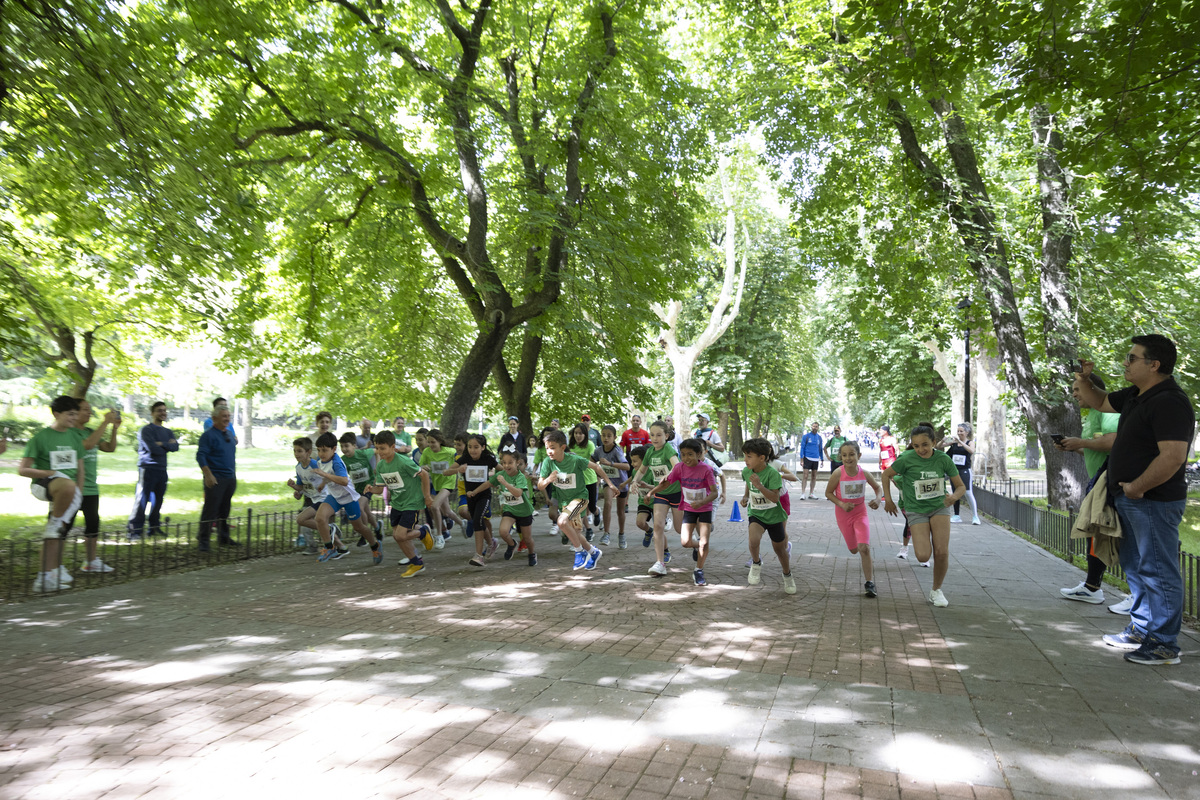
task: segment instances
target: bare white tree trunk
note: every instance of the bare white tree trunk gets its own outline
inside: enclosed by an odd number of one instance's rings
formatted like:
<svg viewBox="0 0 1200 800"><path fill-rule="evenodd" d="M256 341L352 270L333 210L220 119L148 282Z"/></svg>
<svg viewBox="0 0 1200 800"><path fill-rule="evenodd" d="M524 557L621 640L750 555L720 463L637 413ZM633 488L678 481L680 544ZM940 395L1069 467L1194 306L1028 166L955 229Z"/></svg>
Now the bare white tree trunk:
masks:
<svg viewBox="0 0 1200 800"><path fill-rule="evenodd" d="M241 401L242 407L242 435L240 444L243 449L254 449L253 436L253 404L252 395L247 392L245 396ZM244 379L243 392L252 378L252 365L246 364L243 374Z"/></svg>
<svg viewBox="0 0 1200 800"><path fill-rule="evenodd" d="M922 342L933 357L934 369L949 389L951 396L951 408L948 432L952 435L956 426L963 421L965 390L965 352L962 338L952 337L949 351L943 351L932 339Z"/></svg>
<svg viewBox="0 0 1200 800"><path fill-rule="evenodd" d="M1000 357L981 351L973 361L979 367L975 374L978 393L978 425L976 431L976 453L972 461L973 471L977 476L986 476L999 480L1007 480L1006 453L1007 444L1006 431L1007 409L1001 399L1001 394L1005 387L997 376L1001 367Z"/></svg>
<svg viewBox="0 0 1200 800"><path fill-rule="evenodd" d="M678 324L682 301L672 300L665 307L655 303L653 310L662 323L660 339L674 372L674 415L678 429L687 430L692 401L691 382L694 366L700 355L726 332L739 313L746 277L750 242L749 231L744 229L745 241L739 273L736 252L736 240L737 226L731 192L727 184L722 184L726 209L726 231L724 243L725 267L721 293L710 313L707 325L690 346L681 346L678 341Z"/></svg>

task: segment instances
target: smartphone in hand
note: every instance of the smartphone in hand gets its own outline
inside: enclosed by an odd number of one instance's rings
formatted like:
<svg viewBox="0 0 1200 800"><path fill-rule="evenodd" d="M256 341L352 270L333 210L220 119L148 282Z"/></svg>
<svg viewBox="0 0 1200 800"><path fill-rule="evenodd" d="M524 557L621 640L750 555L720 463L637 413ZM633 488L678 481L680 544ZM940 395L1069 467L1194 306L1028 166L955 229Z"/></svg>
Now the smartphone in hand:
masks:
<svg viewBox="0 0 1200 800"><path fill-rule="evenodd" d="M1051 438L1055 444L1061 444L1066 437L1061 434L1050 434Z"/></svg>

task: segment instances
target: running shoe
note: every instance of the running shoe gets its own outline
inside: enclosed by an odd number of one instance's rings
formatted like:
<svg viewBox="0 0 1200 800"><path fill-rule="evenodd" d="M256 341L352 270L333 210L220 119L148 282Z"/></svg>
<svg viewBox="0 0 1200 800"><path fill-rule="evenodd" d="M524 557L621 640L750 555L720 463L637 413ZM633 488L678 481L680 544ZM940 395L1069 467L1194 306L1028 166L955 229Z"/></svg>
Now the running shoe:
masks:
<svg viewBox="0 0 1200 800"><path fill-rule="evenodd" d="M494 538L486 544L484 552L484 557L489 558L493 555L498 547L498 540Z"/></svg>
<svg viewBox="0 0 1200 800"><path fill-rule="evenodd" d="M464 538L469 539L473 536L475 531L474 524L472 520L467 520L464 522L463 535L464 533Z"/></svg>
<svg viewBox="0 0 1200 800"><path fill-rule="evenodd" d="M612 543L611 542L610 535L606 532L601 536L600 544L606 546Z"/></svg>
<svg viewBox="0 0 1200 800"><path fill-rule="evenodd" d="M643 547L648 548L652 544L653 540L653 535L652 531L646 533L643 539Z"/></svg>
<svg viewBox="0 0 1200 800"><path fill-rule="evenodd" d="M402 578L410 578L424 571L425 567L424 564L411 563L408 567L401 575Z"/></svg>
<svg viewBox="0 0 1200 800"><path fill-rule="evenodd" d="M345 548L337 548L333 557L334 561L342 558L349 554L349 549Z"/></svg>
<svg viewBox="0 0 1200 800"><path fill-rule="evenodd" d="M436 536L438 537L434 537L434 549L438 551L445 549L446 544L448 537Z"/></svg>
<svg viewBox="0 0 1200 800"><path fill-rule="evenodd" d="M951 523L962 523L962 516L955 514L957 515L952 515L950 519Z"/></svg>
<svg viewBox="0 0 1200 800"><path fill-rule="evenodd" d="M1145 641L1145 635L1139 631L1131 624L1118 634L1109 634L1102 637L1103 643L1118 650L1133 651L1140 649Z"/></svg>
<svg viewBox="0 0 1200 800"><path fill-rule="evenodd" d="M594 570L598 561L603 554L603 552L598 548L594 547L588 552L584 567L587 570Z"/></svg>
<svg viewBox="0 0 1200 800"><path fill-rule="evenodd" d="M978 516L974 516L972 522L973 525L980 525L982 524L981 520Z"/></svg>
<svg viewBox="0 0 1200 800"><path fill-rule="evenodd" d="M503 558L507 561L512 559L515 551L516 551L516 547L515 543L507 546Z"/></svg>
<svg viewBox="0 0 1200 800"><path fill-rule="evenodd" d="M524 539L522 539L519 544L517 550L518 553L523 553L528 551L527 545Z"/></svg>
<svg viewBox="0 0 1200 800"><path fill-rule="evenodd" d="M625 534L619 534L618 543L618 547L622 550L627 549L627 540Z"/></svg>
<svg viewBox="0 0 1200 800"><path fill-rule="evenodd" d="M531 567L536 566L538 562L537 557L535 553L528 553L528 565Z"/></svg>
<svg viewBox="0 0 1200 800"><path fill-rule="evenodd" d="M368 543L364 536L360 536L356 543L356 547L365 547Z"/></svg>
<svg viewBox="0 0 1200 800"><path fill-rule="evenodd" d="M1133 599L1131 595L1118 603L1108 606L1108 610L1115 614L1128 615L1132 609L1133 603Z"/></svg>
<svg viewBox="0 0 1200 800"><path fill-rule="evenodd" d="M1060 593L1064 599L1073 600L1091 604L1103 604L1105 599L1102 588L1095 591L1088 589L1085 583L1081 582L1075 587L1060 589Z"/></svg>
<svg viewBox="0 0 1200 800"><path fill-rule="evenodd" d="M752 563L749 570L748 579L748 585L758 585L761 581L761 573L762 567L761 563Z"/></svg>
<svg viewBox="0 0 1200 800"><path fill-rule="evenodd" d="M69 585L73 583L74 579L73 577L64 565L60 565L57 571L58 582L63 585Z"/></svg>
<svg viewBox="0 0 1200 800"><path fill-rule="evenodd" d="M468 564L475 567L484 567L485 563L480 555L476 555L468 561Z"/></svg>
<svg viewBox="0 0 1200 800"><path fill-rule="evenodd" d="M788 594L795 594L797 590L796 583L793 575L790 574L783 576L784 591Z"/></svg>
<svg viewBox="0 0 1200 800"><path fill-rule="evenodd" d="M699 586L702 585L706 585L706 581L703 570L698 568L693 570L693 576L694 584Z"/></svg>
<svg viewBox="0 0 1200 800"><path fill-rule="evenodd" d="M929 601L936 607L943 608L948 606L949 604L943 592L939 589L931 589L929 596Z"/></svg>
<svg viewBox="0 0 1200 800"><path fill-rule="evenodd" d="M692 558L694 562L698 562L698 546L693 548L689 548L691 551Z"/></svg>
<svg viewBox="0 0 1200 800"><path fill-rule="evenodd" d="M577 551L575 551L573 569L576 570L582 569L585 565L588 556L581 550Z"/></svg>
<svg viewBox="0 0 1200 800"><path fill-rule="evenodd" d="M662 562L656 562L648 569L648 574L653 576L660 577L667 575L668 571Z"/></svg>
<svg viewBox="0 0 1200 800"><path fill-rule="evenodd" d="M382 563L383 559L383 555L381 550L378 545L371 550L372 556L372 562L374 565L378 565Z"/></svg>
<svg viewBox="0 0 1200 800"><path fill-rule="evenodd" d="M1132 663L1151 666L1172 665L1181 663L1179 651L1162 644L1153 645L1148 641L1137 650L1125 654L1124 659Z"/></svg>
<svg viewBox="0 0 1200 800"><path fill-rule="evenodd" d="M53 593L68 588L60 583L58 579L57 571L53 571L46 573L39 573L33 584L32 591L35 593Z"/></svg>
<svg viewBox="0 0 1200 800"><path fill-rule="evenodd" d="M419 529L421 534L420 539L427 552L433 550L435 545L434 540L428 525L422 525Z"/></svg>
<svg viewBox="0 0 1200 800"><path fill-rule="evenodd" d="M670 563L671 559L671 555L670 551L664 548L664 553L663 564Z"/></svg>
<svg viewBox="0 0 1200 800"><path fill-rule="evenodd" d="M335 548L331 546L326 547L316 561L323 563L333 559L336 552L337 552Z"/></svg>
<svg viewBox="0 0 1200 800"><path fill-rule="evenodd" d="M903 547L897 554L897 559L907 560L908 556L908 549Z"/></svg>
<svg viewBox="0 0 1200 800"><path fill-rule="evenodd" d="M98 557L86 563L80 570L88 573L109 573L114 571L113 567L107 564Z"/></svg>
<svg viewBox="0 0 1200 800"><path fill-rule="evenodd" d="M877 596L876 586L873 581L869 580L865 582L864 587L865 595L870 598L873 598Z"/></svg>

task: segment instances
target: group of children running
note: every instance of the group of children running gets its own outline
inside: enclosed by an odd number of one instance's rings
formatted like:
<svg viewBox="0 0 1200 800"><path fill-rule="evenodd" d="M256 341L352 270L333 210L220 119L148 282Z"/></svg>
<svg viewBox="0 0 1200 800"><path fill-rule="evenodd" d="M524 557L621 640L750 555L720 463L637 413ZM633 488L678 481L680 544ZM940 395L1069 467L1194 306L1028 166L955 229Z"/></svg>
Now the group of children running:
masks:
<svg viewBox="0 0 1200 800"><path fill-rule="evenodd" d="M619 549L626 549L625 516L630 491L637 497L635 524L644 534L642 546L655 549L649 575L666 576L671 558L667 535L678 530L681 548L692 553L694 584L703 585L715 504L725 500L725 478L701 439L685 439L676 450L668 441L667 425L658 421L649 427L649 444L632 448L628 454L617 444L615 427L605 425L596 446L582 424L567 433L550 427L530 439L527 458L510 446L495 456L483 435L460 435L450 444L439 430L419 430L409 445L388 429L374 435L373 452L359 448L353 432L338 437L328 432L295 440L296 477L287 483L305 504L297 523L315 537L309 549L321 561L336 560L349 553L335 519L340 513L359 536L358 546L370 546L373 563L380 564L383 520L376 520L369 507L373 495L385 498L392 538L403 552L404 579L424 572L423 552L443 549L456 524L475 545L469 565L483 568L502 542L506 561L523 552L530 567L538 564L532 533L535 497L545 497L554 533L574 551L574 569L594 570L604 552L594 543L594 525L601 525L600 492L603 487L603 527L599 545L610 545L614 505ZM887 459L880 482L859 464L861 453L857 442L843 442L825 490L848 550L860 557L866 597L876 597L867 508L877 509L882 499L886 513L906 517L904 558L910 538L919 563L933 562L933 586L928 599L937 607L949 605L941 588L947 569L950 507L966 492L956 464L935 446L933 427L923 424L911 431L909 450ZM762 582L761 541L765 532L781 568L785 593L795 594L787 529L790 504L784 480L797 481L764 438L744 443L743 503L748 515L749 585ZM891 495L894 481L902 487L899 507ZM499 526L492 525L493 503L500 511ZM876 496L867 501L868 485Z"/></svg>

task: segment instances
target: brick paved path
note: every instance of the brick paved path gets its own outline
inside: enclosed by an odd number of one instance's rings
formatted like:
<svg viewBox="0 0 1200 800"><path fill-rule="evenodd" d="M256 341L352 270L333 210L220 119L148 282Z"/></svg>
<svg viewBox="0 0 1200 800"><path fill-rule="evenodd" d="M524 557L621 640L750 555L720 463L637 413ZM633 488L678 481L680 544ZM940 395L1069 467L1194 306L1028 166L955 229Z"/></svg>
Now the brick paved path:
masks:
<svg viewBox="0 0 1200 800"><path fill-rule="evenodd" d="M569 551L547 534L544 514L535 527L540 566L494 558L484 570L467 566L470 549L461 537L431 557L425 575L402 582L389 545L387 566L371 567L365 551L323 566L300 554L35 600L0 610L5 689L0 700L0 798L344 797L513 798L867 798L1200 797L1200 652L1189 634L1183 666L1158 670L1127 664L1096 640L1124 623L1101 607L1061 601L1057 589L1078 582L1079 571L993 526L955 526L946 591L951 607L934 610L925 600L932 571L894 558L899 530L881 511L872 515L878 599L863 598L857 556L848 556L825 501L795 501L789 529L799 592L783 594L779 565L765 547L762 585L746 586L745 524L718 523L704 587L693 586L686 551L663 580L644 574L652 559L629 523L630 550L609 546L595 572L572 572Z"/></svg>

